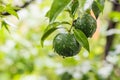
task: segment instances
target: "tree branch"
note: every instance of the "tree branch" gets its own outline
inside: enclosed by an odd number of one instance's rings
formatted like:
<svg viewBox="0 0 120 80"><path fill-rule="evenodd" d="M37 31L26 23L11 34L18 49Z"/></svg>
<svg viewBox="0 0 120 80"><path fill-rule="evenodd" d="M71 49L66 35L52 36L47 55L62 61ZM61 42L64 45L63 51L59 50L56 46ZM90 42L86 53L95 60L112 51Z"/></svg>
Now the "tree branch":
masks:
<svg viewBox="0 0 120 80"><path fill-rule="evenodd" d="M106 59L106 57L109 53L109 51L113 42L114 38L114 33L113 35L107 36L106 39L105 52L104 50L105 54L104 59ZM108 30L116 28L116 26L117 22L113 22L111 19L109 22L109 25L107 29ZM120 4L118 5L117 3L116 5L116 0L113 4L113 11L119 11L120 12ZM117 0L117 1L118 1L119 0Z"/></svg>
<svg viewBox="0 0 120 80"><path fill-rule="evenodd" d="M24 5L20 6L17 7L21 8L25 8L26 7L34 1L35 0L32 0L25 2ZM7 16L10 15L9 13L5 12L1 14ZM16 9L18 10L14 10L17 12L22 9Z"/></svg>
<svg viewBox="0 0 120 80"><path fill-rule="evenodd" d="M120 4L119 0L107 0L111 2L112 2L112 3L120 6Z"/></svg>

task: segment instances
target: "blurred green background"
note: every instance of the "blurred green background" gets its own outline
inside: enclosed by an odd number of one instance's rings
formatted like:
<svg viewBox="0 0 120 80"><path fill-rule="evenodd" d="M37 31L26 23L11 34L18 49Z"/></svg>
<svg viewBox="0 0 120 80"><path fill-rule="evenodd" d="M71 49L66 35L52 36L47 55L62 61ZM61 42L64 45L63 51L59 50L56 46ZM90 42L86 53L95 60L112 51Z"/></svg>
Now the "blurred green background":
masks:
<svg viewBox="0 0 120 80"><path fill-rule="evenodd" d="M79 54L73 57L65 58L63 58L57 54L53 51L52 43L53 37L57 34L55 33L60 32L64 31L62 30L57 31L50 36L45 41L45 46L42 48L40 44L40 40L45 28L48 24L48 18L44 16L46 13L50 8L52 1L53 0L36 0L27 7L23 9L18 12L19 18L19 19L13 16L8 16L4 17L4 20L9 24L9 28L10 32L7 31L4 27L0 29L0 80L119 80L120 78L120 55L119 57L120 51L120 38L119 34L120 34L119 30L120 26L119 21L120 23L120 18L119 13L117 14L111 13L112 19L116 21L117 19L118 23L116 30L106 31L108 24L108 20L109 16L108 15L111 11L111 3L106 1L104 10L101 14L98 21L98 25L100 26L97 31L97 33L93 38L89 39L89 40L91 51L89 54L83 47ZM113 44L109 55L106 57L107 61L104 61L103 56L104 58L104 52L106 40L105 36L116 33L115 34L114 46ZM69 21L70 19L68 13L64 12L56 19L59 20L65 20ZM4 0L6 4L7 3L11 2L11 3L20 5L24 3L25 0Z"/></svg>

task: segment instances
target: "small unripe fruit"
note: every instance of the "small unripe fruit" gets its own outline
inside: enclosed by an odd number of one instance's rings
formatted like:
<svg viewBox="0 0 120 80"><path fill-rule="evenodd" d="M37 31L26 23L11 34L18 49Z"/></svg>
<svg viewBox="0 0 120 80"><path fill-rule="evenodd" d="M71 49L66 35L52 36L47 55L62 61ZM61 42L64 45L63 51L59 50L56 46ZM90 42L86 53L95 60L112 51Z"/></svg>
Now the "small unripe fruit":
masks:
<svg viewBox="0 0 120 80"><path fill-rule="evenodd" d="M67 33L60 33L56 35L53 41L53 45L54 51L58 53L60 55L64 57L68 57L73 56L79 53L79 52L81 48L80 44L77 42L73 34Z"/></svg>
<svg viewBox="0 0 120 80"><path fill-rule="evenodd" d="M75 21L74 19L73 25L75 28L76 29L81 29L79 30L83 31L84 34L88 37L92 37L92 36L96 30L97 25L96 24L96 20L89 14L85 13L82 17L83 18L78 17Z"/></svg>

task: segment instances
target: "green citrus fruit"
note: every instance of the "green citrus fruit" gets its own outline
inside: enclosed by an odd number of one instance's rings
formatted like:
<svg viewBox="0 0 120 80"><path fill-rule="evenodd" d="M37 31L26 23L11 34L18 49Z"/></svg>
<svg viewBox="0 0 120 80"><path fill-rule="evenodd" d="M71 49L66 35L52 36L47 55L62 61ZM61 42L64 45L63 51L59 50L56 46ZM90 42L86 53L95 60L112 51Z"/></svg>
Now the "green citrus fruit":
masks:
<svg viewBox="0 0 120 80"><path fill-rule="evenodd" d="M75 28L76 29L81 29L79 30L83 31L84 34L88 37L92 37L92 36L96 30L96 25L97 27L96 22L96 20L89 14L85 13L81 18L79 16L75 21L74 19L73 25Z"/></svg>
<svg viewBox="0 0 120 80"><path fill-rule="evenodd" d="M79 53L81 46L80 45L76 40L73 34L67 33L60 33L56 35L53 41L53 45L54 51L58 53L60 55L64 57L68 57L73 56Z"/></svg>

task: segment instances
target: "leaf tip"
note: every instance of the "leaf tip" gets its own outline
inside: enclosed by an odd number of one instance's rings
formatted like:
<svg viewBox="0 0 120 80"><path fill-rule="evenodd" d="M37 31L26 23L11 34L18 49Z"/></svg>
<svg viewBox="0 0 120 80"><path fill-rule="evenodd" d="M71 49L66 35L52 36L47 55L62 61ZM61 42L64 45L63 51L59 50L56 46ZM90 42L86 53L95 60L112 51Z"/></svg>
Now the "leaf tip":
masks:
<svg viewBox="0 0 120 80"><path fill-rule="evenodd" d="M41 40L41 44L42 48L44 47L43 40Z"/></svg>

